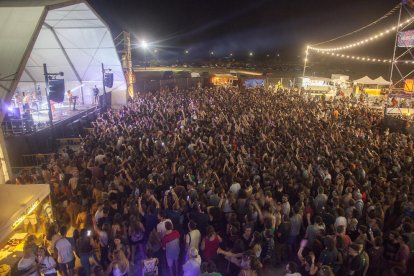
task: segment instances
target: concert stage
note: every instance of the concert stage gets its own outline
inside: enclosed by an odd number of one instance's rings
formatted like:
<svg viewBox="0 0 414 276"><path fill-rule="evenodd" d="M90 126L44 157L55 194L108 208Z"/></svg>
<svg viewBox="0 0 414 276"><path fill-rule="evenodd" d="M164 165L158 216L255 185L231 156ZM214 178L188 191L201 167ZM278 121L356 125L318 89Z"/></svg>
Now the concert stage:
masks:
<svg viewBox="0 0 414 276"><path fill-rule="evenodd" d="M17 167L30 165L24 163L22 156L25 155L55 152L57 148L56 139L62 138L77 137L84 133L84 128L91 128L91 122L95 120L101 111L101 108L95 105L82 105L76 106L76 110L70 110L68 105L63 104L56 107L53 118L53 127L50 127L49 121L48 110L43 109L35 112L32 115L35 127L25 127L33 130L29 132L24 132L25 128L24 123L20 122L20 126L17 126L18 123L14 120L7 122L3 122L3 128L6 146L7 146L11 167ZM5 131L4 124L9 124L8 129L11 127L15 130L20 129L20 133L12 133ZM10 124L16 124L11 126Z"/></svg>

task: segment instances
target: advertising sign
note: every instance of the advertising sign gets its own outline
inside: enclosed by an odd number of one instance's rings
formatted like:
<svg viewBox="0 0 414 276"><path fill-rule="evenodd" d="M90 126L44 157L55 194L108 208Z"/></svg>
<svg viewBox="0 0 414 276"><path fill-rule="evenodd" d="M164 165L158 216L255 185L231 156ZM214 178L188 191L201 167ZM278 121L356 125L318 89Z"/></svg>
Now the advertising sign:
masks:
<svg viewBox="0 0 414 276"><path fill-rule="evenodd" d="M414 30L407 30L409 31L399 32L398 35L398 39L397 43L398 47L414 47Z"/></svg>

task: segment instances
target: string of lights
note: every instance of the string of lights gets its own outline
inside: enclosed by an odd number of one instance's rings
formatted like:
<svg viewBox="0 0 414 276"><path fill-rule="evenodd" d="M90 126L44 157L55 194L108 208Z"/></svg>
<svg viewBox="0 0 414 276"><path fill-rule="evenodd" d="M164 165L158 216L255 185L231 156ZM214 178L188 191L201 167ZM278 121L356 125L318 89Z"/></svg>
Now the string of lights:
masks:
<svg viewBox="0 0 414 276"><path fill-rule="evenodd" d="M352 35L370 27L382 21L382 20L387 18L393 14L401 7L401 3L399 3L392 9L387 13L378 19L374 21L369 24L362 27L358 29L348 33L329 40L318 43L313 46L316 46L324 44L341 39L348 36Z"/></svg>
<svg viewBox="0 0 414 276"><path fill-rule="evenodd" d="M403 27L404 25L406 26L414 22L414 18L410 18L399 24L393 26L383 31L367 37L358 41L353 42L345 45L332 48L321 48L310 46L306 47L310 50L318 51L333 52L345 50L352 48L353 48L364 45L370 42L372 42L394 32L398 27Z"/></svg>
<svg viewBox="0 0 414 276"><path fill-rule="evenodd" d="M346 59L350 59L360 61L370 62L379 63L391 63L392 61L391 59L387 59L377 58L367 57L351 55L342 54L330 52L322 51L317 51L317 53L318 53L330 56Z"/></svg>

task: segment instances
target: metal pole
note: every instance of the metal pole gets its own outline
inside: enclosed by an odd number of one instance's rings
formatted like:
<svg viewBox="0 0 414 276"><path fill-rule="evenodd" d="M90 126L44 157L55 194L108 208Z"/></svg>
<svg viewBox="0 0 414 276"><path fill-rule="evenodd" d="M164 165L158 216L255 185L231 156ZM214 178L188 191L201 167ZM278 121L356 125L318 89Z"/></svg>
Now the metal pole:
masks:
<svg viewBox="0 0 414 276"><path fill-rule="evenodd" d="M308 55L309 47L308 45L306 49L306 54L304 62L303 74L302 76L304 79L306 71L306 67L308 59Z"/></svg>
<svg viewBox="0 0 414 276"><path fill-rule="evenodd" d="M400 7L398 21L397 27L396 30L394 47L393 54L392 62L391 66L390 77L390 86L389 88L391 93L392 85L392 79L394 66L396 65L395 60L397 46L399 29L400 29L400 25L402 10L403 5L401 2Z"/></svg>
<svg viewBox="0 0 414 276"><path fill-rule="evenodd" d="M81 88L80 86L82 101L82 105L85 105L84 100L84 95L83 86L83 82L81 82Z"/></svg>
<svg viewBox="0 0 414 276"><path fill-rule="evenodd" d="M102 74L103 90L103 100L102 102L103 108L106 108L106 95L105 80L105 72L104 65L105 64L101 63L102 67Z"/></svg>
<svg viewBox="0 0 414 276"><path fill-rule="evenodd" d="M48 106L48 110L49 120L50 126L53 127L53 116L52 114L50 101L49 94L49 76L47 70L47 66L45 63L43 64L45 80L46 90L46 94Z"/></svg>

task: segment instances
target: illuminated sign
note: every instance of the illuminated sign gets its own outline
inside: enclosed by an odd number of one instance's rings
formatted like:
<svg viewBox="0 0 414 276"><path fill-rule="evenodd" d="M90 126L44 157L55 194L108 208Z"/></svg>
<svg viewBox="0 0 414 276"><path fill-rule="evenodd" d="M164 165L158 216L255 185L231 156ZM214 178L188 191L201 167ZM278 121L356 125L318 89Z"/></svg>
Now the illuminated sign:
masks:
<svg viewBox="0 0 414 276"><path fill-rule="evenodd" d="M409 31L399 32L398 34L398 38L397 43L398 47L413 47L414 45L414 30L407 30Z"/></svg>
<svg viewBox="0 0 414 276"><path fill-rule="evenodd" d="M24 221L26 217L32 213L37 207L40 203L39 199L38 201L37 199L32 205L27 208L26 209L25 213L15 221L12 225L12 229L15 229L18 225Z"/></svg>

